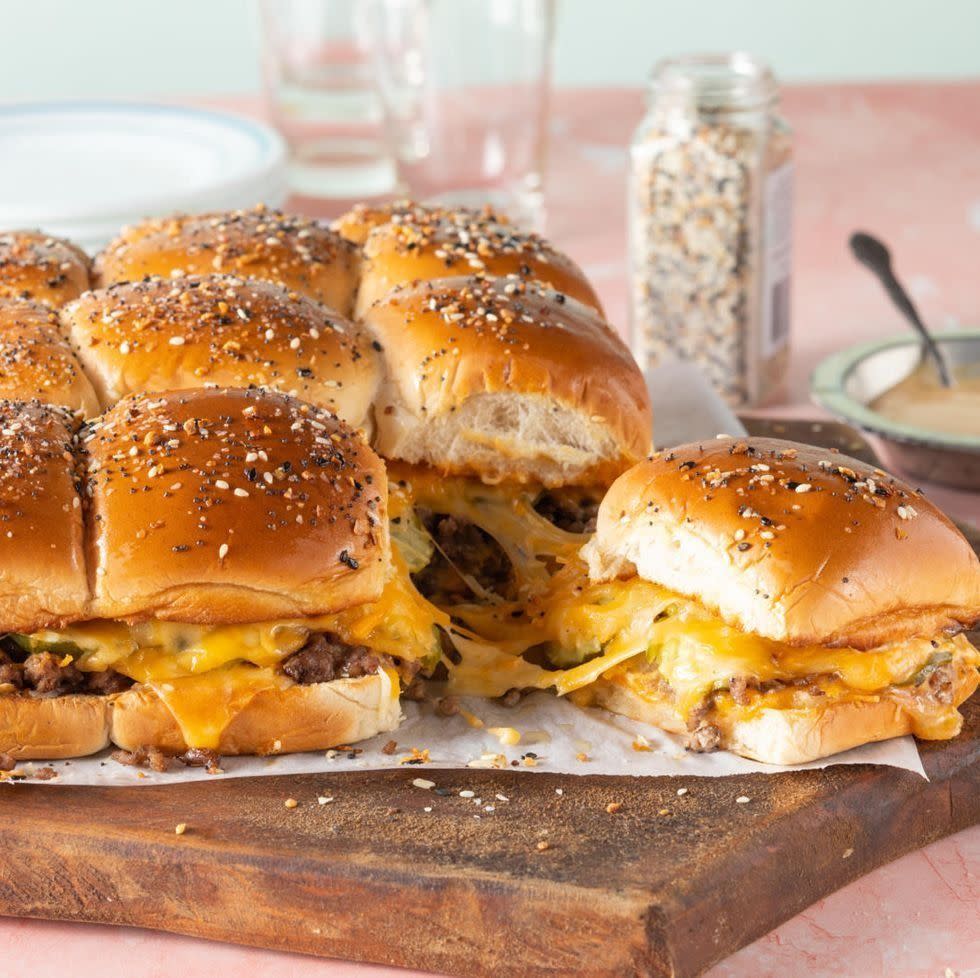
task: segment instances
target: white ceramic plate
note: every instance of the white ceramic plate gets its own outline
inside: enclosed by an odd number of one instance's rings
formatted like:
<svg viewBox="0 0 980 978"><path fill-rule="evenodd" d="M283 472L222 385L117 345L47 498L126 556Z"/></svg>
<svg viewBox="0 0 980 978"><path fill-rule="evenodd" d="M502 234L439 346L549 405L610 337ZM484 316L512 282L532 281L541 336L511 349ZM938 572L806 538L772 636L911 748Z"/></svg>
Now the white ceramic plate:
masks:
<svg viewBox="0 0 980 978"><path fill-rule="evenodd" d="M207 110L155 104L67 101L0 106L0 230L34 227L65 236L90 249L104 244L123 224L180 210L193 211L246 207L262 201L272 206L281 204L286 194L285 147L275 130L254 121Z"/></svg>

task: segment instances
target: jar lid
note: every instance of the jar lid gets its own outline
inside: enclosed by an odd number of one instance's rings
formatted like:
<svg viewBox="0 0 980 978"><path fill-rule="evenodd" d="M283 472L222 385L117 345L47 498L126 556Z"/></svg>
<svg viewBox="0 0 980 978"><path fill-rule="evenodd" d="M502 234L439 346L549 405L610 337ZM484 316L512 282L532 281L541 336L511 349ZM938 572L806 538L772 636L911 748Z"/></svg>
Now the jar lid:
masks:
<svg viewBox="0 0 980 978"><path fill-rule="evenodd" d="M777 82L770 68L764 61L744 51L723 53L707 53L676 56L659 61L651 72L649 84L652 92L657 95L679 96L706 108L728 108L736 105L743 108L763 107L774 101L777 95Z"/></svg>
<svg viewBox="0 0 980 978"><path fill-rule="evenodd" d="M286 151L282 140L274 130L254 121L208 110L158 104L121 102L61 101L0 106L0 185L11 191L0 202L0 229L36 228L68 238L91 250L102 246L124 226L149 216L174 212L236 209L263 202L276 207L286 195Z"/></svg>

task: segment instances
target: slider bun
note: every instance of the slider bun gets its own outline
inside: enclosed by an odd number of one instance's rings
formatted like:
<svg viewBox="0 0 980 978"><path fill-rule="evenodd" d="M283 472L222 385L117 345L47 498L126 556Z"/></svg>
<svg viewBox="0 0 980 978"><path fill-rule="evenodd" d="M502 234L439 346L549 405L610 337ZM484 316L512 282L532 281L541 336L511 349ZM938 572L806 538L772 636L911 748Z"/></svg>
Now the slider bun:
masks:
<svg viewBox="0 0 980 978"><path fill-rule="evenodd" d="M366 203L357 203L348 211L332 222L331 228L347 240L357 245L364 245L374 228L391 223L425 224L441 217L451 220L468 221L490 220L499 225L511 225L510 218L487 206L479 211L465 208L454 208L436 204L423 204L407 199L380 204Z"/></svg>
<svg viewBox="0 0 980 978"><path fill-rule="evenodd" d="M232 624L328 614L375 599L381 592L388 565L387 484L383 463L354 431L326 411L269 391L234 389L201 389L128 397L84 430L83 444L90 457L87 484L89 565L95 588L89 618L142 620L150 618L204 624Z"/></svg>
<svg viewBox="0 0 980 978"><path fill-rule="evenodd" d="M75 245L65 240L52 237L39 231L12 231L0 235L0 296L35 300L58 306L79 296L90 287L90 263L86 254Z"/></svg>
<svg viewBox="0 0 980 978"><path fill-rule="evenodd" d="M700 601L727 621L746 631L794 645L842 646L866 649L918 635L930 638L946 628L971 627L980 617L980 563L969 543L947 517L917 491L880 470L826 449L770 439L717 439L681 446L637 465L614 483L599 509L596 537L584 550L594 580L634 574Z"/></svg>
<svg viewBox="0 0 980 978"><path fill-rule="evenodd" d="M400 221L379 225L370 232L364 244L364 263L356 307L358 318L364 316L372 303L387 295L392 288L419 280L432 280L464 275L517 276L524 280L539 282L584 304L602 316L602 307L597 295L578 265L538 235L520 230L488 211L419 209L400 214Z"/></svg>
<svg viewBox="0 0 980 978"><path fill-rule="evenodd" d="M370 309L364 323L384 348L388 374L376 407L376 447L384 457L437 467L447 473L474 474L489 482L511 479L554 485L609 481L648 451L651 443L650 403L644 380L625 345L593 311L571 299L559 300L553 291L509 279L458 278L419 283L395 291Z"/></svg>
<svg viewBox="0 0 980 978"><path fill-rule="evenodd" d="M57 317L49 306L34 301L0 298L0 396L10 399L29 400L33 398L70 408L85 416L95 416L100 409L96 394L75 353L61 332Z"/></svg>
<svg viewBox="0 0 980 978"><path fill-rule="evenodd" d="M67 695L51 697L40 697L25 693L0 693L0 753L7 754L18 760L71 758L93 754L109 746L110 701L108 697L92 695Z"/></svg>
<svg viewBox="0 0 980 978"><path fill-rule="evenodd" d="M270 754L322 750L363 740L380 733L396 729L401 719L397 687L383 672L375 675L309 685L293 685L259 691L234 717L222 733L217 750L221 755ZM111 710L111 737L114 743L127 750L151 746L173 754L183 753L188 747L177 723L165 704L150 687L136 686L114 698Z"/></svg>
<svg viewBox="0 0 980 978"><path fill-rule="evenodd" d="M787 765L803 763L836 754L864 744L916 733L912 715L904 708L901 698L885 692L875 699L842 701L814 698L812 706L788 708L760 708L748 718L725 712L713 714L711 720L719 729L721 737L720 748L765 763ZM597 681L591 688L595 703L615 713L680 734L687 730L684 720L667 700L641 693L630 682L630 669ZM980 680L973 666L957 670L952 696L952 706L958 706L972 695ZM951 730L947 736L955 736L956 730Z"/></svg>
<svg viewBox="0 0 980 978"><path fill-rule="evenodd" d="M85 561L81 499L76 488L77 470L72 441L78 423L67 409L51 405L2 400L0 404L0 619L4 632L29 632L74 621L84 616L88 593Z"/></svg>
<svg viewBox="0 0 980 978"><path fill-rule="evenodd" d="M217 385L271 387L331 409L355 426L365 426L380 377L379 357L361 328L319 305L271 283L217 275L183 277L177 280L157 278L91 292L62 311L63 320L106 407L127 394Z"/></svg>
<svg viewBox="0 0 980 978"><path fill-rule="evenodd" d="M153 276L171 277L174 272L203 274L218 273L272 281L348 316L351 312L358 280L359 256L357 248L321 223L258 206L254 209L199 215L180 215L150 220L127 228L95 258L95 283L101 286Z"/></svg>

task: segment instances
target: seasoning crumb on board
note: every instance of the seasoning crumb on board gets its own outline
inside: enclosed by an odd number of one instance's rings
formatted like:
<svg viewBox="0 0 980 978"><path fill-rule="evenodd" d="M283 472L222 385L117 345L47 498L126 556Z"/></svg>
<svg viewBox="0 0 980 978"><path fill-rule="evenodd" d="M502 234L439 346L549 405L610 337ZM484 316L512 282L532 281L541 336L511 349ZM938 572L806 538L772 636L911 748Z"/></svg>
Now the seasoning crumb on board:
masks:
<svg viewBox="0 0 980 978"><path fill-rule="evenodd" d="M176 835L181 836L185 834L188 828L187 823L181 822L176 825L174 830Z"/></svg>
<svg viewBox="0 0 980 978"><path fill-rule="evenodd" d="M620 811L622 807L622 803L614 801L615 802L609 802L606 806L605 811L610 814L614 814Z"/></svg>
<svg viewBox="0 0 980 978"><path fill-rule="evenodd" d="M284 806L289 809L293 809L298 806L298 802L295 798L289 797L284 802Z"/></svg>

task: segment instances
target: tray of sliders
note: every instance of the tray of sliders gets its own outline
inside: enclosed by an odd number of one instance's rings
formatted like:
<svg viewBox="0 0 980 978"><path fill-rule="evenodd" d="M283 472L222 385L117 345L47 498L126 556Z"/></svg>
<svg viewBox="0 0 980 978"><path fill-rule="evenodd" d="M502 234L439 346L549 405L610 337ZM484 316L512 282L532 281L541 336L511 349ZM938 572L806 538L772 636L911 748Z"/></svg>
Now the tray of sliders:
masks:
<svg viewBox="0 0 980 978"><path fill-rule="evenodd" d="M226 941L473 976L694 975L863 872L980 818L980 657L968 634L980 618L978 546L912 487L885 472L849 428L749 422L753 433L655 450L648 386L579 267L547 241L492 213L398 204L356 208L331 226L265 209L151 220L127 229L93 260L69 243L26 231L0 235L0 774L0 914L146 926ZM451 716L456 692L515 703L532 689L672 734L681 753L726 752L779 768L731 777L634 777L424 768L424 751L398 770L223 778L222 758L359 751L358 743L380 735L396 746L405 701L429 700ZM868 763L784 770L914 733L926 774ZM172 783L134 786L59 784L58 766L75 762L174 773ZM204 780L181 780L183 766L214 772Z"/></svg>

